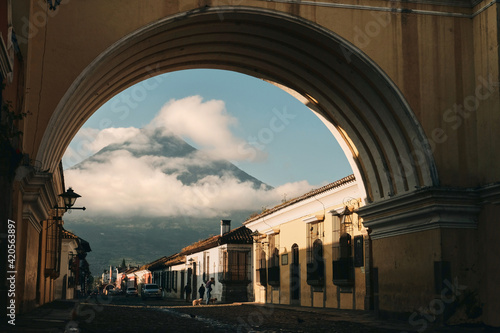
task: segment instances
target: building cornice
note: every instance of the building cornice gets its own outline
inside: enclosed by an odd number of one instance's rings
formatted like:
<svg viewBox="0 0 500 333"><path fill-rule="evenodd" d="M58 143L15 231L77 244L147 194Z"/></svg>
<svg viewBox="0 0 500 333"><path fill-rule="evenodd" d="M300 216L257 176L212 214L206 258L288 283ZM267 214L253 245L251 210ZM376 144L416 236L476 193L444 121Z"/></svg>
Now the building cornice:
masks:
<svg viewBox="0 0 500 333"><path fill-rule="evenodd" d="M358 214L362 217L364 226L372 230L370 235L373 239L382 238L439 228L477 228L478 215L481 209L481 199L477 190L471 189L427 188L423 188L412 193L403 195L381 202L368 205L357 210Z"/></svg>
<svg viewBox="0 0 500 333"><path fill-rule="evenodd" d="M326 197L352 187L354 186L357 190L357 183L353 174L338 181L331 183L320 188L309 192L303 195L269 209L262 213L243 222L243 225L251 225L258 221L266 220L272 218L289 211L295 211L300 207L310 204L312 202L318 202ZM307 214L311 212L310 207L308 207L308 212L304 213Z"/></svg>
<svg viewBox="0 0 500 333"><path fill-rule="evenodd" d="M52 209L57 203L56 199L57 197L53 182L51 173L41 173L31 172L21 180L20 187L23 198L23 219L28 220L37 231L40 232L41 228L40 222L49 218L52 213Z"/></svg>
<svg viewBox="0 0 500 333"><path fill-rule="evenodd" d="M500 205L500 183L495 183L493 184L489 184L484 186L479 189L478 190L480 196L483 203L486 204L491 204Z"/></svg>
<svg viewBox="0 0 500 333"><path fill-rule="evenodd" d="M480 14L493 5L500 2L500 0L492 0L488 1L478 0L396 0L386 1L389 3L399 3L400 8L389 6L373 6L345 1L342 3L334 2L303 0L298 4L309 6L327 7L343 9L368 10L374 12L384 12L405 14L428 15L435 16L454 17L471 19ZM297 4L297 0L259 0L261 1L283 3L292 3ZM435 8L432 10L413 8L407 8L421 5L429 5Z"/></svg>
<svg viewBox="0 0 500 333"><path fill-rule="evenodd" d="M279 225L299 219L304 220L310 219L316 220L318 214L323 216L333 207L343 205L344 198L350 198L359 197L359 191L357 183L353 182L313 196L289 206L277 210L270 214L244 223L245 226L252 230L264 233L269 230L279 228Z"/></svg>

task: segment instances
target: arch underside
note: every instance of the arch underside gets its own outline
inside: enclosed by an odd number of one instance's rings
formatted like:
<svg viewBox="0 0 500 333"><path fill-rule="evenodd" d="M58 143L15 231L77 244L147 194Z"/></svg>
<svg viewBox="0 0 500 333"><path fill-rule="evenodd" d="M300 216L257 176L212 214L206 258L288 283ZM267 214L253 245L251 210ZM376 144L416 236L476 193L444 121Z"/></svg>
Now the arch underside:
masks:
<svg viewBox="0 0 500 333"><path fill-rule="evenodd" d="M90 64L69 89L55 111L42 141L37 158L54 171L70 142L82 125L98 108L115 95L134 84L153 76L182 69L205 68L230 70L279 83L292 89L309 99L313 109L334 125L348 145L365 187L368 202L376 201L395 195L413 191L416 187L435 186L438 181L434 162L428 148L428 143L418 122L396 87L376 65L338 36L304 20L268 10L229 7L225 8L207 8L198 12L185 13L156 22L137 31L117 42Z"/></svg>

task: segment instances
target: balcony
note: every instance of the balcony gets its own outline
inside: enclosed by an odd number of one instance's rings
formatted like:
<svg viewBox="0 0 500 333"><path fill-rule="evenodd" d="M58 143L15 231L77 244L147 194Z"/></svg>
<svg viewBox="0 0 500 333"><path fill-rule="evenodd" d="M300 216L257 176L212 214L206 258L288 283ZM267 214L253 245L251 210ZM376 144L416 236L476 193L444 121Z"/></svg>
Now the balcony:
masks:
<svg viewBox="0 0 500 333"><path fill-rule="evenodd" d="M256 276L257 280L256 282L263 286L266 286L267 284L267 269L265 268L261 268L256 270Z"/></svg>
<svg viewBox="0 0 500 333"><path fill-rule="evenodd" d="M218 278L221 283L228 284L246 284L250 283L251 280L248 273L242 272L237 272L225 272L219 273Z"/></svg>
<svg viewBox="0 0 500 333"><path fill-rule="evenodd" d="M307 283L308 285L321 287L325 285L324 262L325 261L321 261L317 260L315 261L307 264Z"/></svg>
<svg viewBox="0 0 500 333"><path fill-rule="evenodd" d="M350 258L341 258L337 261L333 261L333 283L338 286L352 286L354 283L354 268L353 259L349 257Z"/></svg>
<svg viewBox="0 0 500 333"><path fill-rule="evenodd" d="M280 268L279 266L275 266L273 267L269 267L268 270L268 284L275 287L280 285Z"/></svg>

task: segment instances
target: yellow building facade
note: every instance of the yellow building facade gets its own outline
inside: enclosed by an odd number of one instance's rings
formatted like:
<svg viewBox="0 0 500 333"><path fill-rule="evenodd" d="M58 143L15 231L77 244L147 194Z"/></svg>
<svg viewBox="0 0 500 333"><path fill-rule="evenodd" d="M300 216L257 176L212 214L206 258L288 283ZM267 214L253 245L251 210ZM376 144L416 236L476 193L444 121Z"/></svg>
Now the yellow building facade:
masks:
<svg viewBox="0 0 500 333"><path fill-rule="evenodd" d="M373 307L373 295L370 289L370 244L368 232L355 212L364 202L353 175L342 179L279 205L245 221L244 225L252 230L255 241L253 261L253 280L256 303L291 304L312 307L322 307L346 309L369 309Z"/></svg>

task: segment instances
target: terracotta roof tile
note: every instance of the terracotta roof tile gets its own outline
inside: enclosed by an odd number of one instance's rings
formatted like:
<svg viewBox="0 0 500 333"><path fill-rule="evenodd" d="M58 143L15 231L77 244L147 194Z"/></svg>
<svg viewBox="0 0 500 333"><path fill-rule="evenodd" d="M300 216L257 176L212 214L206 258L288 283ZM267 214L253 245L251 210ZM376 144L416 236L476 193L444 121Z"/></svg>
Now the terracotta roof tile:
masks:
<svg viewBox="0 0 500 333"><path fill-rule="evenodd" d="M186 255L202 251L219 246L225 244L252 244L251 230L245 227L246 226L241 226L228 232L222 236L220 235L213 236L204 240L199 241L195 243L184 248L180 253Z"/></svg>
<svg viewBox="0 0 500 333"><path fill-rule="evenodd" d="M78 239L79 237L72 233L73 232L67 231L67 230L63 228L62 231L62 238L65 239Z"/></svg>
<svg viewBox="0 0 500 333"><path fill-rule="evenodd" d="M186 255L193 253L202 251L218 246L218 240L220 237L220 235L216 235L203 240L201 240L186 247L181 250L180 253Z"/></svg>
<svg viewBox="0 0 500 333"><path fill-rule="evenodd" d="M253 239L251 235L252 231L246 227L242 226L232 230L220 237L219 241L219 245L226 244L251 244L253 243Z"/></svg>

